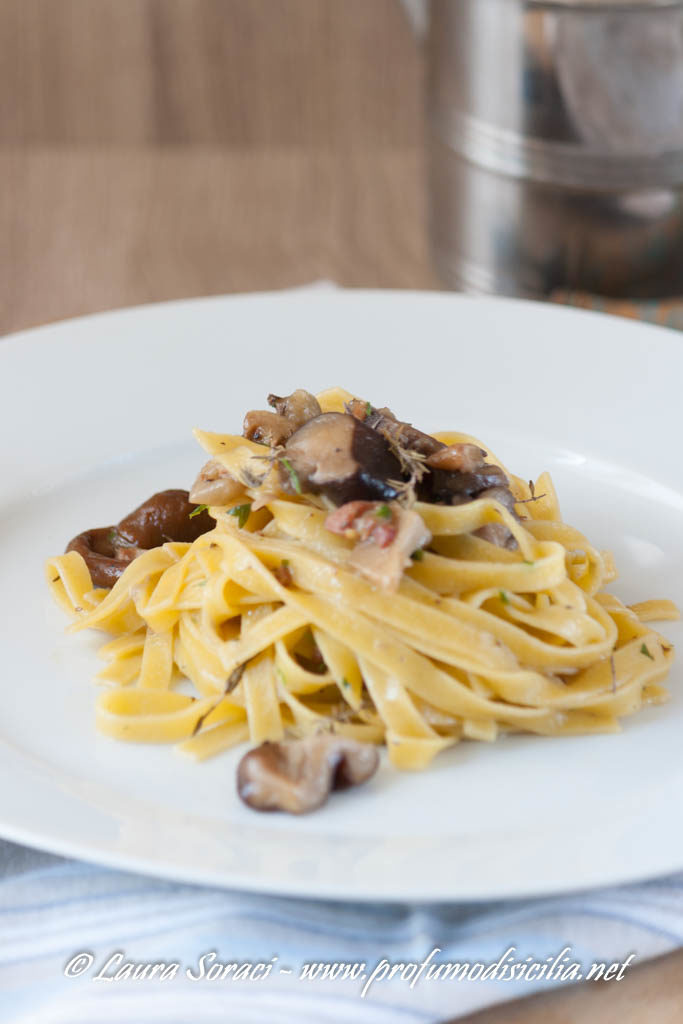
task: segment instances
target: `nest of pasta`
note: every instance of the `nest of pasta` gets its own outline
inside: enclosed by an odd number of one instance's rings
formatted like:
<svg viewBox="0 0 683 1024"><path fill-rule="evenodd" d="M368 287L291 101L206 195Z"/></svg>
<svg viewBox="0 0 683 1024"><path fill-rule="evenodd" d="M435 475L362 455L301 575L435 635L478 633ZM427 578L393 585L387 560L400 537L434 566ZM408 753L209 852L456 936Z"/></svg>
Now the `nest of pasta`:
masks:
<svg viewBox="0 0 683 1024"><path fill-rule="evenodd" d="M551 478L544 473L533 484L513 475L477 440L457 432L428 436L336 388L317 396L308 418L288 432L286 399L273 399L274 412L246 421L245 436L195 432L212 459L192 493L207 486L209 527L192 541L171 540L135 553L110 588L94 586L86 558L77 549L49 560L47 574L54 597L75 617L71 630L99 629L113 636L99 651L106 664L97 679L107 685L97 700L97 728L116 739L176 743L184 753L201 760L247 740L254 744L329 731L356 741L386 745L391 763L401 769L423 769L437 753L463 739L493 742L501 733L524 732L551 736L618 731L619 719L667 696L661 684L673 659L672 645L648 624L678 614L668 601L647 601L629 608L604 588L617 577L611 557L562 520ZM301 447L301 433L332 413L359 466L338 463L331 469ZM374 444L362 430L374 431L384 447L365 460Z"/></svg>

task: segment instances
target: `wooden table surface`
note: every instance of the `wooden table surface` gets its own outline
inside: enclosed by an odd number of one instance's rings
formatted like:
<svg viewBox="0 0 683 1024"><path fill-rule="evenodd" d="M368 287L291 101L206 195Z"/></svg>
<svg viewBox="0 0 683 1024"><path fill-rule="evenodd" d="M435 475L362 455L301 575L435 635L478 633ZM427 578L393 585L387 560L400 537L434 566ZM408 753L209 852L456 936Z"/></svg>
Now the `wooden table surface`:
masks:
<svg viewBox="0 0 683 1024"><path fill-rule="evenodd" d="M193 295L275 288L327 277L349 286L427 288L439 286L428 258L422 146L422 57L396 0L21 0L0 0L0 333L97 310ZM471 1024L678 1023L683 1020L683 952L632 969L623 982L578 987L467 1017Z"/></svg>
<svg viewBox="0 0 683 1024"><path fill-rule="evenodd" d="M421 65L410 27L393 0L103 0L0 0L0 332L102 309L192 295L284 287L324 277L352 286L435 288L427 252L421 142Z"/></svg>

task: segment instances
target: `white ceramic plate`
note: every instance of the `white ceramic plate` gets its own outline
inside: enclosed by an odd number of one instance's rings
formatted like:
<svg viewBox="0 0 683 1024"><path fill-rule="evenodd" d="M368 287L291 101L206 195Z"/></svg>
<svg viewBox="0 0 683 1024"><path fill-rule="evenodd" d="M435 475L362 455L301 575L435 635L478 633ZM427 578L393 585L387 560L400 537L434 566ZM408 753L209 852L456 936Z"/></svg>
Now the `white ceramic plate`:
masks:
<svg viewBox="0 0 683 1024"><path fill-rule="evenodd" d="M189 485L204 456L190 437L192 426L237 432L245 409L263 406L267 392L343 385L427 429L458 427L479 436L521 476L534 477L546 467L553 473L566 519L615 553L622 576L615 589L628 601L659 595L683 602L683 461L681 454L683 339L670 332L596 315L527 303L432 294L307 292L180 302L95 316L27 332L0 342L0 568L0 631L2 638L0 753L0 832L6 837L59 852L159 875L239 888L343 899L440 900L486 898L558 892L683 869L683 820L680 814L683 661L671 673L672 702L628 719L621 735L559 739L511 736L493 745L461 743L422 775L397 774L384 764L377 778L354 793L335 795L322 811L302 819L253 813L238 802L234 785L236 753L196 767L166 747L124 745L97 735L93 728L97 635L64 636L65 619L44 591L43 560L83 528L117 520L156 489ZM664 628L675 642L682 632L675 623Z"/></svg>

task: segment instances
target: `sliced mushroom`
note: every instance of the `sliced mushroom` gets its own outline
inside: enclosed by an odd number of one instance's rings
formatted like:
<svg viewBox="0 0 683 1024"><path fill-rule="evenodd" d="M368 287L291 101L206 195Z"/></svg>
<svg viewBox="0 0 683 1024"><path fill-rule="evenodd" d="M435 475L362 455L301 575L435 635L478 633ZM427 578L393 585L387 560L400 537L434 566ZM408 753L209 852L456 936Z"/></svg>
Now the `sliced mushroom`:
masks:
<svg viewBox="0 0 683 1024"><path fill-rule="evenodd" d="M506 548L512 550L517 548L517 541L506 525L502 523L489 523L474 531L474 536L478 537L500 548Z"/></svg>
<svg viewBox="0 0 683 1024"><path fill-rule="evenodd" d="M273 394L268 395L268 403L276 411L256 410L248 412L243 422L243 433L249 440L275 447L282 445L296 430L314 417L320 415L321 409L316 397L302 389L298 389L288 396L280 397Z"/></svg>
<svg viewBox="0 0 683 1024"><path fill-rule="evenodd" d="M273 394L268 395L268 403L279 415L283 416L292 423L295 429L322 413L320 405L316 397L303 389L297 389L290 396L280 397Z"/></svg>
<svg viewBox="0 0 683 1024"><path fill-rule="evenodd" d="M225 467L218 460L212 459L203 466L192 486L189 497L192 503L220 506L233 504L235 500L243 495L245 490L243 484L233 478Z"/></svg>
<svg viewBox="0 0 683 1024"><path fill-rule="evenodd" d="M417 491L419 498L425 501L442 504L460 504L462 499L470 501L481 495L485 491L494 487L506 487L508 483L507 477L502 469L496 465L483 464L477 471L465 472L433 468L419 481Z"/></svg>
<svg viewBox="0 0 683 1024"><path fill-rule="evenodd" d="M451 471L468 472L478 471L485 464L484 459L487 453L476 445L465 443L458 443L438 450L430 455L426 460L426 465L432 468Z"/></svg>
<svg viewBox="0 0 683 1024"><path fill-rule="evenodd" d="M205 510L191 517L197 506L189 500L188 492L183 490L167 490L154 495L114 526L87 530L69 542L65 551L75 550L84 558L89 569L93 583L97 587L111 588L131 561L145 550L159 546L167 541L193 542L200 535L214 528L215 522Z"/></svg>
<svg viewBox="0 0 683 1024"><path fill-rule="evenodd" d="M478 499L487 499L496 501L508 510L512 515L516 517L515 504L515 498L508 486L494 486L483 491L478 494Z"/></svg>
<svg viewBox="0 0 683 1024"><path fill-rule="evenodd" d="M239 764L237 774L237 788L239 796L248 806L261 811L280 810L295 814L308 813L324 804L331 790L346 788L364 782L375 773L379 764L379 756L376 747L330 733L321 733L301 739L275 743L267 741L244 755Z"/></svg>
<svg viewBox="0 0 683 1024"><path fill-rule="evenodd" d="M144 549L148 549L159 546L167 541L192 542L199 536L215 527L215 522L205 509L195 515L196 506L189 498L188 491L177 489L170 489L155 494L118 523L117 532L124 542Z"/></svg>
<svg viewBox="0 0 683 1024"><path fill-rule="evenodd" d="M388 545L382 546L375 542L372 536L356 545L349 558L348 565L382 590L388 592L394 592L398 589L404 569L411 565L411 557L412 553L428 544L431 539L431 535L420 515L413 510L407 510L395 505L392 509L397 530L394 538Z"/></svg>
<svg viewBox="0 0 683 1024"><path fill-rule="evenodd" d="M140 553L140 549L134 546L127 547L119 543L116 527L112 526L84 531L68 543L66 551L75 551L82 556L88 567L93 585L99 588L111 588L131 561Z"/></svg>
<svg viewBox="0 0 683 1024"><path fill-rule="evenodd" d="M504 523L489 523L474 531L474 535L498 547L514 550L518 546L515 537ZM487 498L498 502L504 507L516 518L515 499L509 487L496 486L482 492L478 495L479 499Z"/></svg>
<svg viewBox="0 0 683 1024"><path fill-rule="evenodd" d="M421 500L432 503L456 505L470 501L493 489L509 491L509 481L500 466L485 464L486 451L473 444L461 443L448 446L405 422L398 420L388 408L378 409L355 398L347 406L348 412L364 425L379 432L406 466L405 453L414 452L425 461L420 464L420 471L415 477L416 493Z"/></svg>
<svg viewBox="0 0 683 1024"><path fill-rule="evenodd" d="M447 446L435 438L417 429L409 423L398 420L388 408L377 409L368 404L355 399L347 406L349 413L371 428L377 431L394 445L402 449L411 451L428 456Z"/></svg>
<svg viewBox="0 0 683 1024"><path fill-rule="evenodd" d="M255 410L247 413L243 423L243 435L249 440L273 447L282 445L291 435L296 428L286 417L270 411Z"/></svg>
<svg viewBox="0 0 683 1024"><path fill-rule="evenodd" d="M324 413L310 420L296 431L286 443L284 456L280 463L283 488L291 494L301 490L325 495L338 506L353 500L381 498L387 500L395 498L398 492L392 483L401 480L400 463L382 436L351 415L340 413Z"/></svg>

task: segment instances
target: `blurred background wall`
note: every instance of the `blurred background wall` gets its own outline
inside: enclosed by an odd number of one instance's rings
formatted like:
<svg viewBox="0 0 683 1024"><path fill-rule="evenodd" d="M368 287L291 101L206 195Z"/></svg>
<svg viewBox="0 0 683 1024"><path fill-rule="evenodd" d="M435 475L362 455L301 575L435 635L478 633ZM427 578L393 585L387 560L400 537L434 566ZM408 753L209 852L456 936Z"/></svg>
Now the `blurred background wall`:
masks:
<svg viewBox="0 0 683 1024"><path fill-rule="evenodd" d="M119 306L193 295L284 287L324 277L351 286L432 288L436 283L427 253L422 145L422 55L400 0L0 0L0 333L56 319Z"/></svg>

